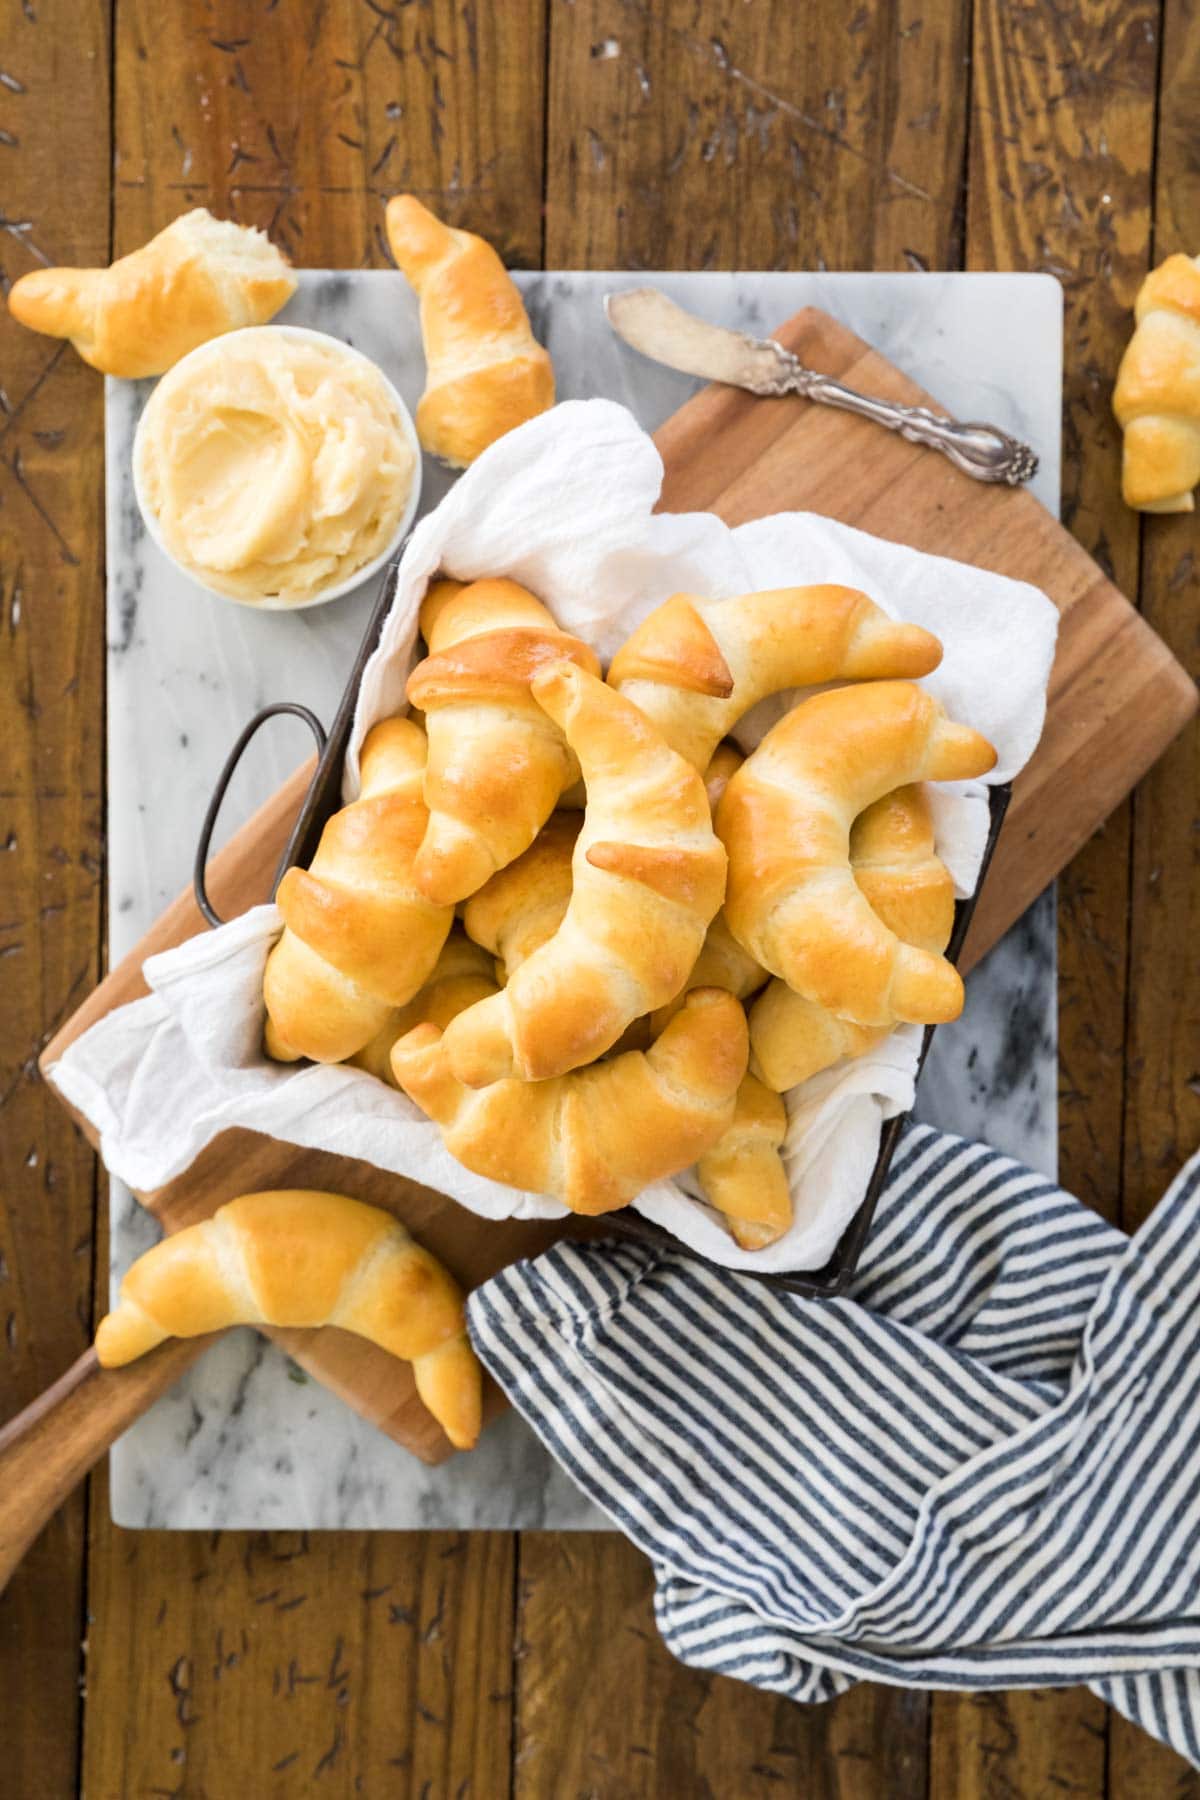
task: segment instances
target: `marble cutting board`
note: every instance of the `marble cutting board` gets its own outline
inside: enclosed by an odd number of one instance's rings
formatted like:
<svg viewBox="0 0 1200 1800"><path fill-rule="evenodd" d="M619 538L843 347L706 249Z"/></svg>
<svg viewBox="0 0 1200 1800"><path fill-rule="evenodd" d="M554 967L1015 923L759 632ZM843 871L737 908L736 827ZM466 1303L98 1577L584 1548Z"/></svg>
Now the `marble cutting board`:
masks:
<svg viewBox="0 0 1200 1800"><path fill-rule="evenodd" d="M129 460L133 429L152 384L107 383L110 962L121 958L189 878L196 833L216 772L245 718L270 699L300 699L329 719L370 610L372 592L293 616L259 614L206 597L172 570L145 535L132 496ZM597 1528L607 1521L582 1499L514 1414L495 1423L472 1455L429 1470L379 1434L253 1333L233 1332L119 1442L112 1454L112 1517L121 1526L195 1528ZM679 302L716 321L760 333L810 303L845 321L961 416L986 416L1032 443L1043 460L1034 493L1057 511L1060 437L1061 291L1049 277L1009 275L814 275L785 273L654 276ZM968 1135L979 1135L1051 1174L1056 1148L1055 925L1053 895L1045 895L971 976L963 1019L937 1032L918 1098L920 1116ZM639 359L611 337L600 307L604 291L645 281L645 275L551 274L518 276L537 332L553 354L563 399L603 393L628 405L646 429L655 429L699 384ZM413 405L423 382L414 300L395 272L307 273L281 320L333 332L374 357ZM299 725L278 720L244 761L221 822L227 833L273 791L310 748ZM157 1235L153 1222L114 1181L111 1242L112 1282ZM423 508L437 503L451 477L426 459Z"/></svg>

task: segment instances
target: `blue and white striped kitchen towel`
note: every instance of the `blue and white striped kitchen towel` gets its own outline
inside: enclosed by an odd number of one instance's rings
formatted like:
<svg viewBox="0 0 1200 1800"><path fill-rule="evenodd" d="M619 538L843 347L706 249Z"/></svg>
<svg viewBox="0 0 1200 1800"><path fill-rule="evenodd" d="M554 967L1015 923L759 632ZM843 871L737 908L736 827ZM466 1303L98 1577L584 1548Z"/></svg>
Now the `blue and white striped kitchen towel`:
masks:
<svg viewBox="0 0 1200 1800"><path fill-rule="evenodd" d="M908 1686L972 1689L1085 1684L1200 1767L1200 1156L1183 1171L1144 1226L1131 1240L1047 1181L986 1147L913 1125L902 1140L865 1254L847 1298L818 1301L789 1295L675 1254L621 1243L565 1244L500 1274L470 1298L471 1331L481 1357L557 1459L655 1564L657 1624L680 1659L804 1701L828 1700L862 1678Z"/></svg>

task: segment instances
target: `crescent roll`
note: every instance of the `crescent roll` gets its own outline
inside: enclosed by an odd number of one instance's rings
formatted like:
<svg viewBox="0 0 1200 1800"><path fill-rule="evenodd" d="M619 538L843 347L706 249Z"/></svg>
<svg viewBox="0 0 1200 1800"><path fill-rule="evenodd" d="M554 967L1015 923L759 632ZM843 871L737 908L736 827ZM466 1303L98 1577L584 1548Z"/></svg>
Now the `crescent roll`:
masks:
<svg viewBox="0 0 1200 1800"><path fill-rule="evenodd" d="M1149 512L1191 512L1194 508L1193 491L1200 481L1200 259L1176 253L1145 277L1135 303L1136 327L1120 366L1112 405L1123 430L1123 497L1129 506Z"/></svg>
<svg viewBox="0 0 1200 1800"><path fill-rule="evenodd" d="M210 1218L169 1236L136 1260L121 1282L119 1303L97 1328L96 1351L102 1367L117 1367L136 1359L168 1338L197 1336L242 1324L306 1327L334 1325L368 1339L412 1365L419 1396L458 1449L471 1448L480 1433L482 1372L467 1338L462 1294L446 1269L387 1212L341 1195L304 1189L245 1194L220 1207Z"/></svg>
<svg viewBox="0 0 1200 1800"><path fill-rule="evenodd" d="M422 793L426 741L418 725L406 718L391 718L373 727L361 750L361 796L333 816L326 825L310 869L289 868L276 894L286 929L268 957L264 973L265 1049L276 1060L342 1061L358 1052L421 987L436 963L453 919L452 907L432 904L415 885L412 866L428 820Z"/></svg>
<svg viewBox="0 0 1200 1800"><path fill-rule="evenodd" d="M711 986L723 988L743 1000L754 994L768 979L767 971L748 953L732 934L722 909L713 917L696 962L682 988L675 997L653 1013L648 1023L652 1034L656 1037L683 1004L688 993L698 987ZM731 776L744 760L742 753L732 745L724 744L717 749L703 775L710 806L714 813Z"/></svg>
<svg viewBox="0 0 1200 1800"><path fill-rule="evenodd" d="M563 791L578 779L579 767L558 726L532 696L529 682L539 670L568 659L596 675L600 663L586 643L558 629L549 611L524 588L509 580L485 579L466 586L451 582L434 583L421 606L421 627L431 653L408 678L407 698L424 713L430 748L423 789L430 819L414 863L414 880L429 899L448 905L475 893L494 872L519 856L533 841Z"/></svg>
<svg viewBox="0 0 1200 1800"><path fill-rule="evenodd" d="M514 971L503 991L460 1014L444 1034L447 1060L458 1080L479 1087L511 1075L539 1081L578 1067L608 1050L632 1021L672 999L685 983L723 896L726 855L714 834L707 796L701 776L670 749L642 713L603 682L568 662L534 676L530 690L579 757L588 799L573 855L571 899L558 931Z"/></svg>
<svg viewBox="0 0 1200 1800"><path fill-rule="evenodd" d="M8 297L9 310L20 323L50 336L69 339L84 360L105 374L135 379L163 373L188 352L221 333L268 322L293 294L298 281L287 259L260 230L215 218L201 207L184 214L138 250L103 269L57 268L29 272L14 283Z"/></svg>
<svg viewBox="0 0 1200 1800"><path fill-rule="evenodd" d="M668 599L639 625L613 659L606 679L655 723L670 745L698 769L705 769L721 740L759 700L785 689L838 681L921 676L936 667L943 653L938 639L920 627L893 621L862 593L844 586L824 585L763 591L714 602L684 593Z"/></svg>
<svg viewBox="0 0 1200 1800"><path fill-rule="evenodd" d="M732 1123L716 1145L698 1159L697 1173L703 1194L712 1206L725 1215L731 1235L743 1250L758 1250L777 1240L792 1225L793 1209L788 1181L780 1153L788 1126L782 1095L769 1089L751 1073L746 1075L739 1086Z"/></svg>
<svg viewBox="0 0 1200 1800"><path fill-rule="evenodd" d="M387 236L394 259L420 297L421 328L427 363L427 383L416 413L417 434L427 451L456 467L466 466L502 435L552 406L555 398L554 370L547 352L535 341L521 297L494 249L480 236L445 225L411 195L393 197L386 209Z"/></svg>
<svg viewBox="0 0 1200 1800"><path fill-rule="evenodd" d="M648 1051L630 1051L606 1061L538 1082L505 1079L480 1089L466 1086L453 1074L445 1035L433 1025L420 1026L397 1043L391 1056L397 1085L440 1126L446 1147L468 1170L510 1186L554 1197L574 1212L597 1215L625 1205L647 1186L688 1166L722 1138L733 1119L736 1093L746 1068L748 1041L743 1011L731 994L699 989Z"/></svg>
<svg viewBox="0 0 1200 1800"><path fill-rule="evenodd" d="M850 861L850 833L855 818L888 792L915 781L969 779L994 767L996 751L978 732L949 720L935 698L913 683L897 681L839 688L809 698L778 723L730 780L717 811L717 828L730 858L725 912L733 933L750 954L797 992L858 1025L883 1028L897 1021L938 1022L957 1017L962 1005L962 980L943 956L906 944L881 920L856 882Z"/></svg>
<svg viewBox="0 0 1200 1800"><path fill-rule="evenodd" d="M556 933L569 907L573 884L572 869L574 851L583 820L580 813L554 812L530 847L519 858L497 873L464 905L463 922L469 937L493 954L506 982L517 968Z"/></svg>
<svg viewBox="0 0 1200 1800"><path fill-rule="evenodd" d="M924 789L912 784L882 798L856 819L850 833L850 861L856 883L881 921L904 942L931 953L945 951L954 923L955 897L951 875L935 854L933 821ZM842 1059L863 1055L888 1034L886 1029L858 1025L805 998L774 977L749 1010L753 1070L771 1088L782 1093Z"/></svg>
<svg viewBox="0 0 1200 1800"><path fill-rule="evenodd" d="M452 930L427 981L409 1003L390 1014L387 1022L362 1049L346 1060L394 1087L390 1054L397 1039L423 1022L432 1022L442 1028L461 1010L496 991L495 964L487 952L456 928Z"/></svg>

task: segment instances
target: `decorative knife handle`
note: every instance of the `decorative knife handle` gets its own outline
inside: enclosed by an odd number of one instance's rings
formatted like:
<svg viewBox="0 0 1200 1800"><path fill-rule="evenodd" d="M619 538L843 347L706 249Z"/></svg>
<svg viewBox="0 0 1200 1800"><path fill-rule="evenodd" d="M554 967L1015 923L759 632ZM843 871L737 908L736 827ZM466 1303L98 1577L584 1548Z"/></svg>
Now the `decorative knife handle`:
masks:
<svg viewBox="0 0 1200 1800"><path fill-rule="evenodd" d="M1032 449L991 424L975 422L963 423L939 416L926 408L901 405L862 395L834 380L798 365L795 375L788 382L788 388L812 400L843 409L873 421L911 441L938 450L965 474L980 481L1018 486L1031 478L1037 471L1038 459Z"/></svg>

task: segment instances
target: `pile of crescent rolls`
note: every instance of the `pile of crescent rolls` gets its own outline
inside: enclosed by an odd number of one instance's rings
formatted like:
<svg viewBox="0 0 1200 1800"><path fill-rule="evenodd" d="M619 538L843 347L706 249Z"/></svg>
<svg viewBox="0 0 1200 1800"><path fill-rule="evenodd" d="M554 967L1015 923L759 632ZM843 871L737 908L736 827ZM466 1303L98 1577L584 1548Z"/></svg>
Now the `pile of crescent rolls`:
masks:
<svg viewBox="0 0 1200 1800"><path fill-rule="evenodd" d="M789 1229L784 1093L823 1069L865 1052L900 1022L946 1022L962 1010L962 980L944 957L955 908L952 880L936 854L925 783L981 777L995 765L994 748L916 683L941 660L941 644L923 628L894 621L862 593L835 585L795 587L714 600L676 594L647 616L603 671L591 646L560 629L544 602L510 579L436 580L425 595L420 620L427 653L408 679L409 715L378 722L362 745L360 797L330 818L310 868L289 869L277 893L285 928L265 965L265 1050L280 1061L352 1062L399 1088L438 1125L448 1151L474 1173L596 1215L625 1205L650 1184L695 1165L703 1193L742 1248L761 1249ZM744 760L727 736L756 702L786 690L811 689Z"/></svg>
<svg viewBox="0 0 1200 1800"><path fill-rule="evenodd" d="M954 887L936 852L925 783L981 777L995 764L994 748L916 684L940 662L939 641L843 586L800 586L713 601L678 593L649 614L603 671L593 647L560 629L545 601L507 578L432 584L420 610L427 653L407 683L411 713L378 722L361 748L361 795L329 820L310 868L289 869L277 893L285 927L264 969L265 1050L280 1061L350 1062L399 1088L438 1125L448 1151L474 1173L596 1215L626 1205L649 1185L694 1166L702 1192L744 1250L769 1246L791 1225L784 1094L824 1069L865 1053L900 1022L941 1023L961 1011L962 981L944 956L953 923ZM481 1426L481 1372L466 1334L462 1294L447 1271L387 1213L342 1195L283 1190L241 1196L139 1258L96 1339L100 1362L117 1367L165 1340L235 1325L342 1326L411 1361L418 1392L458 1448L473 1444ZM159 374L211 336L269 320L296 288L288 262L263 235L194 209L111 269L41 269L13 284L8 307L28 326L70 340L93 366L120 377ZM441 223L410 195L386 209L392 253L419 295L428 375L416 422L425 449L458 467L554 402L554 374L499 257L483 239ZM728 736L757 702L792 689L810 690L744 759ZM1193 437L1183 433L1166 483L1176 504L1195 478Z"/></svg>

